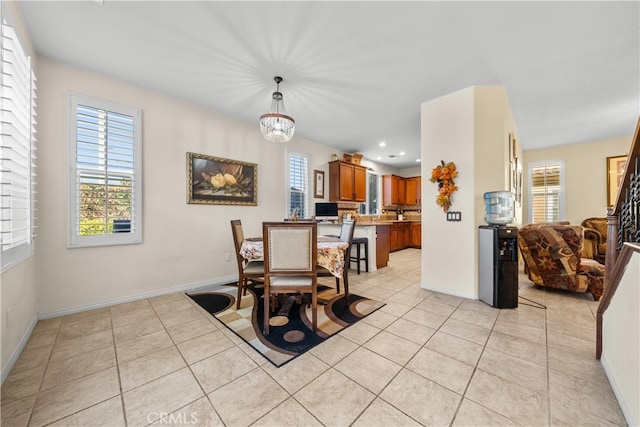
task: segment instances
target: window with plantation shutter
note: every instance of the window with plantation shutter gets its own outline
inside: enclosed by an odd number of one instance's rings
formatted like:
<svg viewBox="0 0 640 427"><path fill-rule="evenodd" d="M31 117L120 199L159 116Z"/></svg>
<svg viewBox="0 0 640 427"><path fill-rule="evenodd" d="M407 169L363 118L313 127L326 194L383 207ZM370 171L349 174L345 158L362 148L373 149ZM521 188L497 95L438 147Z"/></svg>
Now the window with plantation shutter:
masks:
<svg viewBox="0 0 640 427"><path fill-rule="evenodd" d="M308 214L308 184L309 180L308 167L308 157L300 154L289 153L289 183L288 212L290 216L297 207L297 218L311 218Z"/></svg>
<svg viewBox="0 0 640 427"><path fill-rule="evenodd" d="M76 94L71 94L70 99L70 184L69 247L77 247L141 243L141 238L141 138L141 110Z"/></svg>
<svg viewBox="0 0 640 427"><path fill-rule="evenodd" d="M3 271L30 256L33 252L35 169L35 76L32 70L30 57L26 55L13 28L3 18L1 32L1 52L0 131L2 138L0 149L1 216L0 220L1 262Z"/></svg>
<svg viewBox="0 0 640 427"><path fill-rule="evenodd" d="M542 222L553 222L562 220L564 217L564 194L563 171L563 165L561 161L552 161L554 162L530 164L529 173L529 181L530 185L529 192L529 217L531 223Z"/></svg>

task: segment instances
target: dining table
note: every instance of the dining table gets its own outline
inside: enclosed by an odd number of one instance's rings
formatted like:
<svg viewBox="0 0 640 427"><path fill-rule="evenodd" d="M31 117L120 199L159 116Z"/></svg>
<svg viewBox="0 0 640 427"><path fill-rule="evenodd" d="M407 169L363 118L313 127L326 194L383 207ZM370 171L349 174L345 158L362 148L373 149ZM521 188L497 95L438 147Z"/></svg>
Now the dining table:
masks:
<svg viewBox="0 0 640 427"><path fill-rule="evenodd" d="M342 277L345 266L344 254L350 244L336 237L328 236L317 236L317 264L322 267L326 268L333 275L338 278ZM258 261L264 259L264 246L262 237L252 237L244 239L239 253L245 259L249 261Z"/></svg>

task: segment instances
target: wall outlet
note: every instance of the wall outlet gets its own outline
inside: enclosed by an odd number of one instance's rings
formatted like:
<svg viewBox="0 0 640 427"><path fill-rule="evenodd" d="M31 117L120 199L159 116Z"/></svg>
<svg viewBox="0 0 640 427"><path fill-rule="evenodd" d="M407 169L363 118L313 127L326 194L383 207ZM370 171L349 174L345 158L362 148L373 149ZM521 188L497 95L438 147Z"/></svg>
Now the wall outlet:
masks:
<svg viewBox="0 0 640 427"><path fill-rule="evenodd" d="M229 253L225 253L225 260L226 262L230 262L231 258L231 254Z"/></svg>

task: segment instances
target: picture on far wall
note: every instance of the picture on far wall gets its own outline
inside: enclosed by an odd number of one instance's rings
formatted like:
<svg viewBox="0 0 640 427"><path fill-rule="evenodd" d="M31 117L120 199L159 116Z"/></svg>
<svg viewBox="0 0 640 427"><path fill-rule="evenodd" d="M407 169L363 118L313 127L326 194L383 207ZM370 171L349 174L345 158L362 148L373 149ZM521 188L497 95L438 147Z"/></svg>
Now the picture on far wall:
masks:
<svg viewBox="0 0 640 427"><path fill-rule="evenodd" d="M257 164L215 157L207 155L188 152L187 157L188 196L187 203L194 204L250 205L257 206Z"/></svg>
<svg viewBox="0 0 640 427"><path fill-rule="evenodd" d="M522 172L521 170L522 166L517 156L517 144L516 139L512 133L509 133L508 140L509 163L508 172L508 187L510 192L513 193L515 200L519 207L521 204L522 188L521 190L522 180L519 176Z"/></svg>
<svg viewBox="0 0 640 427"><path fill-rule="evenodd" d="M621 155L619 156L607 157L607 206L613 206L616 201L616 199L623 175L627 159L627 155Z"/></svg>
<svg viewBox="0 0 640 427"><path fill-rule="evenodd" d="M314 170L314 198L324 198L324 171Z"/></svg>
<svg viewBox="0 0 640 427"><path fill-rule="evenodd" d="M516 157L516 168L515 166L516 175L515 179L516 185L515 201L518 207L522 206L523 181L523 174L521 161Z"/></svg>

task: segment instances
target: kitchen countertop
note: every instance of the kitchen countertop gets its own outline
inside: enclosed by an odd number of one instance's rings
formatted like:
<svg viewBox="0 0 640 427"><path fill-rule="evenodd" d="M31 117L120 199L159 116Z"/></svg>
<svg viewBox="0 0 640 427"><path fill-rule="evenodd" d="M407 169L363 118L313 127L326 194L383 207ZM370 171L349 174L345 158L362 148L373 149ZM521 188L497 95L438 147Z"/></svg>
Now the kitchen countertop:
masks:
<svg viewBox="0 0 640 427"><path fill-rule="evenodd" d="M404 219L406 220L387 220L365 221L356 221L356 227L361 226L387 225L390 225L396 223L421 223L421 220L410 220ZM342 223L320 222L319 225L334 225L338 226Z"/></svg>
<svg viewBox="0 0 640 427"><path fill-rule="evenodd" d="M421 221L419 220L410 220L404 219L406 220L380 220L364 222L364 221L360 222L356 222L356 226L359 225L373 225L382 224L380 225L399 223L421 223Z"/></svg>

